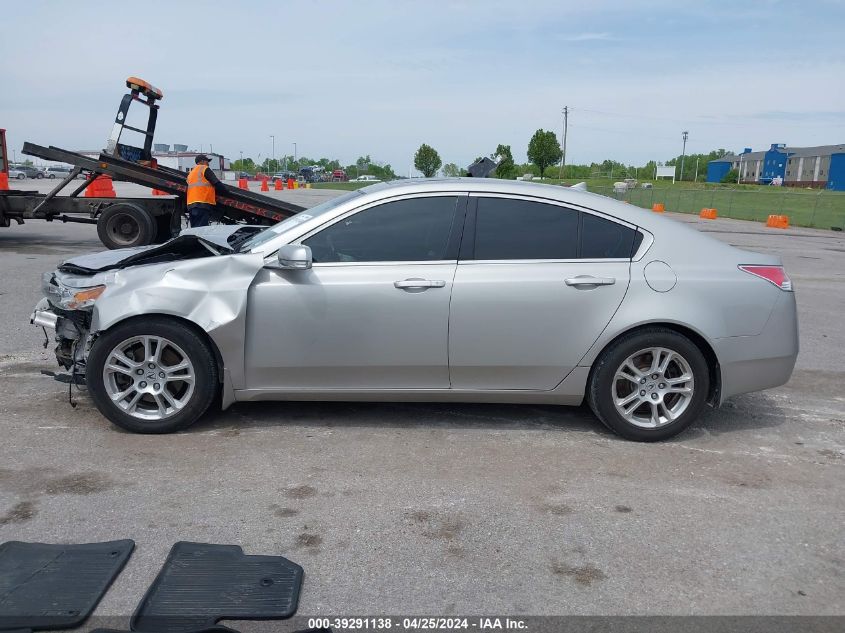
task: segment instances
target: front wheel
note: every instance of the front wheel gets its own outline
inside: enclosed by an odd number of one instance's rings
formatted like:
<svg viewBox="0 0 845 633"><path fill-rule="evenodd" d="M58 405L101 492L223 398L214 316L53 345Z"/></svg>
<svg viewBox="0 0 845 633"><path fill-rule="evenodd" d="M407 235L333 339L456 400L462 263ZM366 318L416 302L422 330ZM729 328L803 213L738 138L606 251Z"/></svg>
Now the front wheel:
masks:
<svg viewBox="0 0 845 633"><path fill-rule="evenodd" d="M86 379L91 397L101 413L119 427L137 433L168 433L184 429L199 419L212 403L219 387L217 365L213 354L204 340L187 325L165 318L152 317L120 324L96 339L87 362Z"/></svg>
<svg viewBox="0 0 845 633"><path fill-rule="evenodd" d="M613 431L625 438L638 441L657 441L669 438L683 431L699 416L705 405L709 388L709 374L707 362L700 349L688 338L672 330L656 327L634 332L621 338L603 352L595 364L588 387L587 400L597 417Z"/></svg>

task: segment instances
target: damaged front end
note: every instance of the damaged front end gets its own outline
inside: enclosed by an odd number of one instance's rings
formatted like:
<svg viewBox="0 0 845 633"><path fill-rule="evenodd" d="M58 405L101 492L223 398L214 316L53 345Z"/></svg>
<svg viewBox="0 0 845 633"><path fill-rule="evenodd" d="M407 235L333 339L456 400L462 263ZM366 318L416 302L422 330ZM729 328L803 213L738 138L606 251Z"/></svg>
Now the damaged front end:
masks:
<svg viewBox="0 0 845 633"><path fill-rule="evenodd" d="M86 359L92 342L91 329L93 304L106 287L93 278L86 282L95 285L72 287L58 280L56 273L45 273L42 279L42 286L45 296L36 306L31 317L31 324L44 328L45 336L45 348L49 345L50 339L47 329L54 329L55 355L58 364L71 374L51 374L62 382L74 382L80 384L84 383Z"/></svg>
<svg viewBox="0 0 845 633"><path fill-rule="evenodd" d="M48 347L50 339L47 329L54 329L55 354L58 365L70 373L64 374L45 372L61 382L85 384L87 358L98 333L92 330L92 323L96 328L95 305L102 294L104 302L110 295L115 296L111 303L119 302L128 310L132 310L131 293L133 278L148 284L163 277L180 261L210 258L237 253L238 245L265 227L232 225L190 230L162 245L108 251L75 257L63 262L56 271L42 275L42 289L44 297L36 306L31 316L31 323L44 329L46 339L44 346ZM143 267L153 274L138 278L130 268L137 269Z"/></svg>

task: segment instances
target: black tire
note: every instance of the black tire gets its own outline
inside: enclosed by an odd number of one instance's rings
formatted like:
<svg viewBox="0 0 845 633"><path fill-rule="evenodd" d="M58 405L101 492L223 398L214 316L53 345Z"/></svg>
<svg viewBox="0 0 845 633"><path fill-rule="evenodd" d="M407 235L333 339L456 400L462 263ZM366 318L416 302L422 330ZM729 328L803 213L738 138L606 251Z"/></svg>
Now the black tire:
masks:
<svg viewBox="0 0 845 633"><path fill-rule="evenodd" d="M164 317L144 317L119 324L97 338L87 359L86 378L89 393L98 410L115 425L130 432L146 434L160 434L180 431L193 424L204 415L220 390L218 367L213 353L204 339L192 328L178 321ZM182 409L166 418L157 420L143 420L124 411L109 396L103 370L106 362L113 349L131 338L144 335L162 337L180 347L193 365L195 380L193 392Z"/></svg>
<svg viewBox="0 0 845 633"><path fill-rule="evenodd" d="M22 173L17 176L18 181L19 180L24 180L26 177L26 175Z"/></svg>
<svg viewBox="0 0 845 633"><path fill-rule="evenodd" d="M101 241L107 248L114 249L150 245L155 238L157 229L155 220L148 211L137 205L129 203L116 203L106 208L99 217L97 224L97 232Z"/></svg>
<svg viewBox="0 0 845 633"><path fill-rule="evenodd" d="M44 174L40 173L36 174L36 179L42 179L44 178Z"/></svg>
<svg viewBox="0 0 845 633"><path fill-rule="evenodd" d="M678 332L666 328L652 327L633 332L620 338L602 352L593 367L587 391L587 402L600 421L617 434L629 440L649 442L663 440L676 435L690 426L701 413L706 404L709 388L709 372L706 358L696 344ZM644 428L626 419L617 409L614 403L614 382L617 371L625 360L640 351L650 348L665 348L678 354L687 362L693 378L693 392L688 404L675 420L653 428ZM646 390L653 383L649 382L642 387ZM679 397L666 395L666 399ZM622 385L628 384L623 380Z"/></svg>

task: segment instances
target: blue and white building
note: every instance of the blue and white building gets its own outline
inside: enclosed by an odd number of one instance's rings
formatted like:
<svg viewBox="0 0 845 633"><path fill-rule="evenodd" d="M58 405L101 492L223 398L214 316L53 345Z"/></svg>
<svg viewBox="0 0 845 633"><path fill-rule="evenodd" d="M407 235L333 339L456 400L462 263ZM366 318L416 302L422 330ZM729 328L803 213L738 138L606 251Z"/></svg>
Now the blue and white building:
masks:
<svg viewBox="0 0 845 633"><path fill-rule="evenodd" d="M720 182L731 169L739 171L739 182L750 184L769 184L781 182L785 186L809 187L845 191L845 144L810 147L788 147L783 144L772 144L769 150L755 152L748 148L738 155L729 155L708 163L707 172L707 182Z"/></svg>

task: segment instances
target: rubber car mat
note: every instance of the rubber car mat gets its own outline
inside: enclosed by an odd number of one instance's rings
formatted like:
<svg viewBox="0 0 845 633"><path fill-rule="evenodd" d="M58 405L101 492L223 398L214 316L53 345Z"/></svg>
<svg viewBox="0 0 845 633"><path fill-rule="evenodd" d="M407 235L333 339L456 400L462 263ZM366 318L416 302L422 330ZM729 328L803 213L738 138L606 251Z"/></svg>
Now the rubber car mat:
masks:
<svg viewBox="0 0 845 633"><path fill-rule="evenodd" d="M201 629L193 629L185 633L240 633L226 626L216 625L215 626ZM119 629L99 628L91 631L88 633L133 633L130 631Z"/></svg>
<svg viewBox="0 0 845 633"><path fill-rule="evenodd" d="M281 619L291 617L296 611L304 573L302 567L280 556L245 555L240 546L179 542L173 546L163 567L143 598L130 622L130 629L147 633L186 633L193 630L212 627L221 620Z"/></svg>
<svg viewBox="0 0 845 633"><path fill-rule="evenodd" d="M131 539L109 542L85 544L47 544L10 541L0 545L0 629L31 629L38 630L72 628L78 626L89 617L106 591L125 565L136 545Z"/></svg>
<svg viewBox="0 0 845 633"><path fill-rule="evenodd" d="M188 633L240 633L226 626L217 625L213 627L193 630ZM293 633L333 633L332 628L313 628L290 632ZM99 628L91 631L88 633L131 633L133 632L120 629ZM24 633L23 631L7 632L3 633Z"/></svg>

